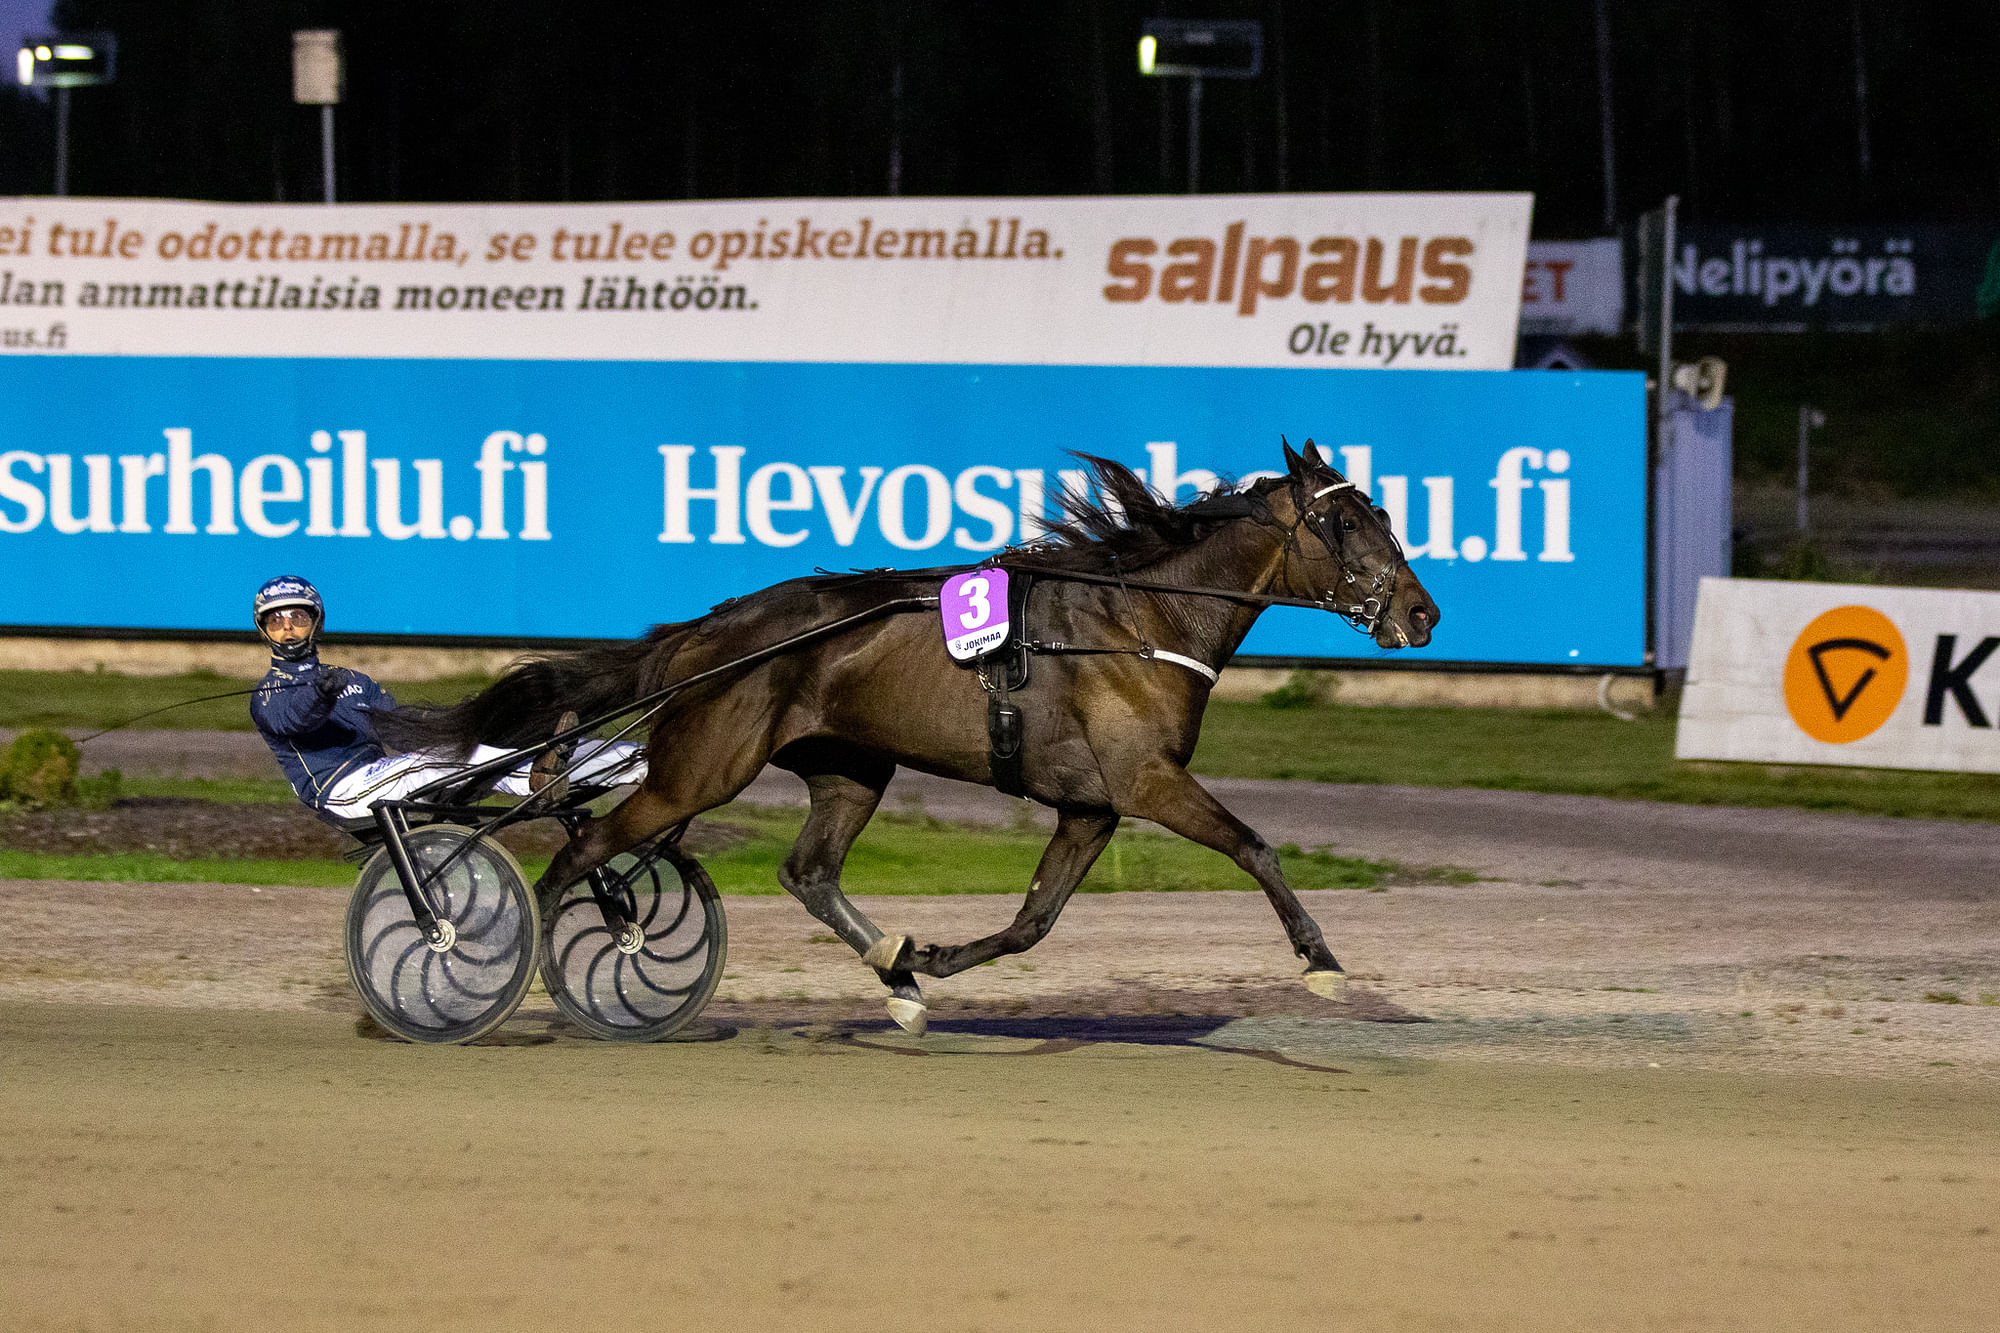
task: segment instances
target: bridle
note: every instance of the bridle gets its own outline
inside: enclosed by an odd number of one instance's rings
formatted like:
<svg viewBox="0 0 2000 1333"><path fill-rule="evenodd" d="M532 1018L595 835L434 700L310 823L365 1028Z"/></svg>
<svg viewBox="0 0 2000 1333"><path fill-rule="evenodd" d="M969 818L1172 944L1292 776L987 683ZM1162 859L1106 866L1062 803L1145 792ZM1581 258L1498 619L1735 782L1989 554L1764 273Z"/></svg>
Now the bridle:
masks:
<svg viewBox="0 0 2000 1333"><path fill-rule="evenodd" d="M1300 526L1310 529L1340 569L1342 582L1323 594L1317 605L1345 619L1356 630L1373 637L1393 602L1403 558L1402 549L1391 528L1377 516L1396 558L1384 562L1366 585L1358 580L1345 550L1344 530L1328 522L1328 515L1316 512L1313 506L1326 495L1359 489L1353 481L1342 479L1322 487L1306 498L1286 535L1287 554L1305 555L1297 540ZM1337 600L1344 594L1355 599L1344 606Z"/></svg>

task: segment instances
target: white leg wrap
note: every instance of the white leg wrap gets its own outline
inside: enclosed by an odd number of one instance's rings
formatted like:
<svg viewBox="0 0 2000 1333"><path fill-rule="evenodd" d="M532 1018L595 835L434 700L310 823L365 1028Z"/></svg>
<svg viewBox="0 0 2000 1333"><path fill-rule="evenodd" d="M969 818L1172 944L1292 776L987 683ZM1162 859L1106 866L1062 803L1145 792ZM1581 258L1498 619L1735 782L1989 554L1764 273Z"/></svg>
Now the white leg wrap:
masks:
<svg viewBox="0 0 2000 1333"><path fill-rule="evenodd" d="M910 938L904 935L883 935L863 955L863 962L879 971L893 970L898 956Z"/></svg>

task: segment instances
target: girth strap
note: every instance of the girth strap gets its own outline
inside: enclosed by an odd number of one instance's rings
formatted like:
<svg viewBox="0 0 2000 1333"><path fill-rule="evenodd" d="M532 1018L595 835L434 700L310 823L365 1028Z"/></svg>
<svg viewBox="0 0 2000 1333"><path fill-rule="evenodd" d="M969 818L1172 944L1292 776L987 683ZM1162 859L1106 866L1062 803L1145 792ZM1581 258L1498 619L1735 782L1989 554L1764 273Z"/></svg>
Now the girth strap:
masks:
<svg viewBox="0 0 2000 1333"><path fill-rule="evenodd" d="M978 660L975 669L979 682L988 694L987 722L990 770L994 787L1009 796L1024 796L1025 786L1023 775L1024 719L1021 708L1010 699L1010 692L1026 687L1030 670L1027 642L1017 639Z"/></svg>

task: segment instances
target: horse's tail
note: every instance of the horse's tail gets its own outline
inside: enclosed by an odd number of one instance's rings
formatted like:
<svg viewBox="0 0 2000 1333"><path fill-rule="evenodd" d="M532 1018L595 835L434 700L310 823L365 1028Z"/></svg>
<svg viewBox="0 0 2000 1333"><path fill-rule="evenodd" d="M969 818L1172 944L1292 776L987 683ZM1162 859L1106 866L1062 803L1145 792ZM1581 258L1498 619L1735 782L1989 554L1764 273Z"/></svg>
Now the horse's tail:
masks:
<svg viewBox="0 0 2000 1333"><path fill-rule="evenodd" d="M659 625L640 639L517 661L492 685L452 706L403 706L376 718L378 735L388 744L405 752L420 750L462 756L479 744L513 748L547 740L564 712L574 711L586 719L620 709L657 687L675 650L692 624Z"/></svg>

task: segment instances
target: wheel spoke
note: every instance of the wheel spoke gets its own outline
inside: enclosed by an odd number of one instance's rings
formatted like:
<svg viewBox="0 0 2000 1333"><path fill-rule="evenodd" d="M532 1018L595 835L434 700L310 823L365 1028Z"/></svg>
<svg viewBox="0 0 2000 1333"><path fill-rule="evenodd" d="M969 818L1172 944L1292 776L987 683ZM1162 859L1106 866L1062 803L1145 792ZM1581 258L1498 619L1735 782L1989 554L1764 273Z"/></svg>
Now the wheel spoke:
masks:
<svg viewBox="0 0 2000 1333"><path fill-rule="evenodd" d="M591 1010L601 1021L619 1026L631 1026L630 1022L622 1020L605 1012L601 998L607 990L597 984L599 969L607 955L614 959L612 970L614 974L624 957L613 945L608 944L594 955L585 969L583 989L585 999Z"/></svg>

